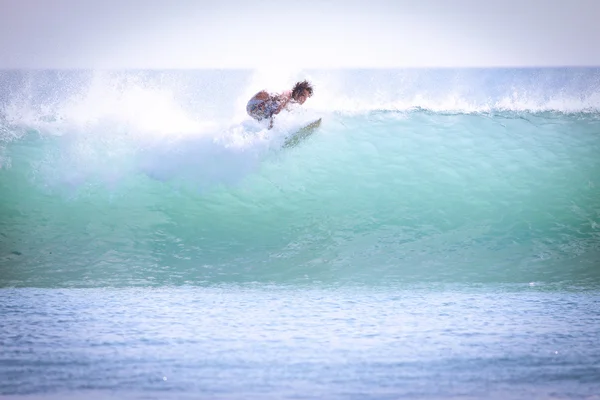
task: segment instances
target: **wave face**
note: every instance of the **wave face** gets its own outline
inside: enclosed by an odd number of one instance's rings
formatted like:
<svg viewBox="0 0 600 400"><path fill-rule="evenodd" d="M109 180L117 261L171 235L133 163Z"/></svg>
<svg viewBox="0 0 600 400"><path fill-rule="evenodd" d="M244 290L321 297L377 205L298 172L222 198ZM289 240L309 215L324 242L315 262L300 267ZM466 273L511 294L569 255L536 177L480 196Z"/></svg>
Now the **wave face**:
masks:
<svg viewBox="0 0 600 400"><path fill-rule="evenodd" d="M0 212L0 285L48 287L75 286L194 285L234 282L300 283L305 282L379 284L395 281L424 282L600 282L600 69L469 70L419 70L265 71L7 71L0 73ZM300 109L279 116L272 131L245 116L245 101L260 89L283 90L304 77L315 83L315 95ZM293 149L281 149L287 135L319 116L324 119L318 132Z"/></svg>

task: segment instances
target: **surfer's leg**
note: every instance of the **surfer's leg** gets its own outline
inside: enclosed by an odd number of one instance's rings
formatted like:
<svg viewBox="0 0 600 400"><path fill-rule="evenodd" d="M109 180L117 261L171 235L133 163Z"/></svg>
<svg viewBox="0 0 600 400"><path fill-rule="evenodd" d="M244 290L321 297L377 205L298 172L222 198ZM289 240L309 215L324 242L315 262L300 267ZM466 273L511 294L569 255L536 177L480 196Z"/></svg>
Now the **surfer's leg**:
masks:
<svg viewBox="0 0 600 400"><path fill-rule="evenodd" d="M253 99L248 102L246 110L247 110L248 115L257 120L258 121L260 121L268 116L265 115L265 105L263 101Z"/></svg>

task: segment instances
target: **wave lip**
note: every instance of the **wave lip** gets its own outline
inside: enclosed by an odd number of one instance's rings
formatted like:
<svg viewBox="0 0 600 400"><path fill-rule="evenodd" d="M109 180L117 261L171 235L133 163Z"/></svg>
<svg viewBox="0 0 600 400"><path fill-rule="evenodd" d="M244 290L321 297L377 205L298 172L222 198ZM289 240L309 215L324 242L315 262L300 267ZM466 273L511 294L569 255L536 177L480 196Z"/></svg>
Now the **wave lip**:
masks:
<svg viewBox="0 0 600 400"><path fill-rule="evenodd" d="M109 121L117 122L124 129L158 134L191 133L214 128L217 123L246 120L245 105L248 99L259 90L281 91L291 87L296 80L308 79L315 85L315 95L301 108L327 112L367 112L377 110L403 111L421 109L437 112L451 112L464 113L498 111L581 113L600 113L600 68L532 68L528 69L435 69L345 70L267 71L20 71L0 71L0 121L4 124L38 127L57 132Z"/></svg>
<svg viewBox="0 0 600 400"><path fill-rule="evenodd" d="M322 94L318 99L316 107L332 111L359 112L378 110L403 111L418 109L440 112L466 113L500 111L531 112L586 113L598 113L600 109L600 68L555 68L531 69L466 69L398 70L358 71L333 72L323 77L319 89Z"/></svg>

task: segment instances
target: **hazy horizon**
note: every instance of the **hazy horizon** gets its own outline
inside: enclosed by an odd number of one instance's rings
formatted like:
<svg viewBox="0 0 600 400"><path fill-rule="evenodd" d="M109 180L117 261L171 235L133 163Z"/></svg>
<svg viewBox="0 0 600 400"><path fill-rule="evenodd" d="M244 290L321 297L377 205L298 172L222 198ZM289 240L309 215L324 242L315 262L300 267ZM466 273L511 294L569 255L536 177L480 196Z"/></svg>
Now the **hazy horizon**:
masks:
<svg viewBox="0 0 600 400"><path fill-rule="evenodd" d="M374 68L439 67L545 67L600 66L600 53L596 48L600 33L596 19L600 12L600 2L578 0L569 2L532 0L525 2L513 0L483 3L472 0L458 0L450 4L441 0L427 0L420 2L373 0L368 5L360 1L332 1L278 2L270 0L252 3L233 0L213 3L185 0L174 3L156 0L119 2L112 0L102 2L59 0L52 3L32 0L17 1L0 0L0 68L106 68L110 69L127 68L177 69L182 68Z"/></svg>

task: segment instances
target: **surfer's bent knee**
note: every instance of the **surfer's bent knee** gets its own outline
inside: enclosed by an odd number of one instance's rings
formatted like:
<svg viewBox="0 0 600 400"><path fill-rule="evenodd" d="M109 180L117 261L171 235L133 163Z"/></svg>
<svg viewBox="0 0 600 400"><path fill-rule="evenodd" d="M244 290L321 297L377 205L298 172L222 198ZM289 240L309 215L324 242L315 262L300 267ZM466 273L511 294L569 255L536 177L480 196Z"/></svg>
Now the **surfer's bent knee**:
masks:
<svg viewBox="0 0 600 400"><path fill-rule="evenodd" d="M246 108L247 114L258 121L265 119L271 118L273 113L267 102L263 100L255 98L252 98L248 103Z"/></svg>

